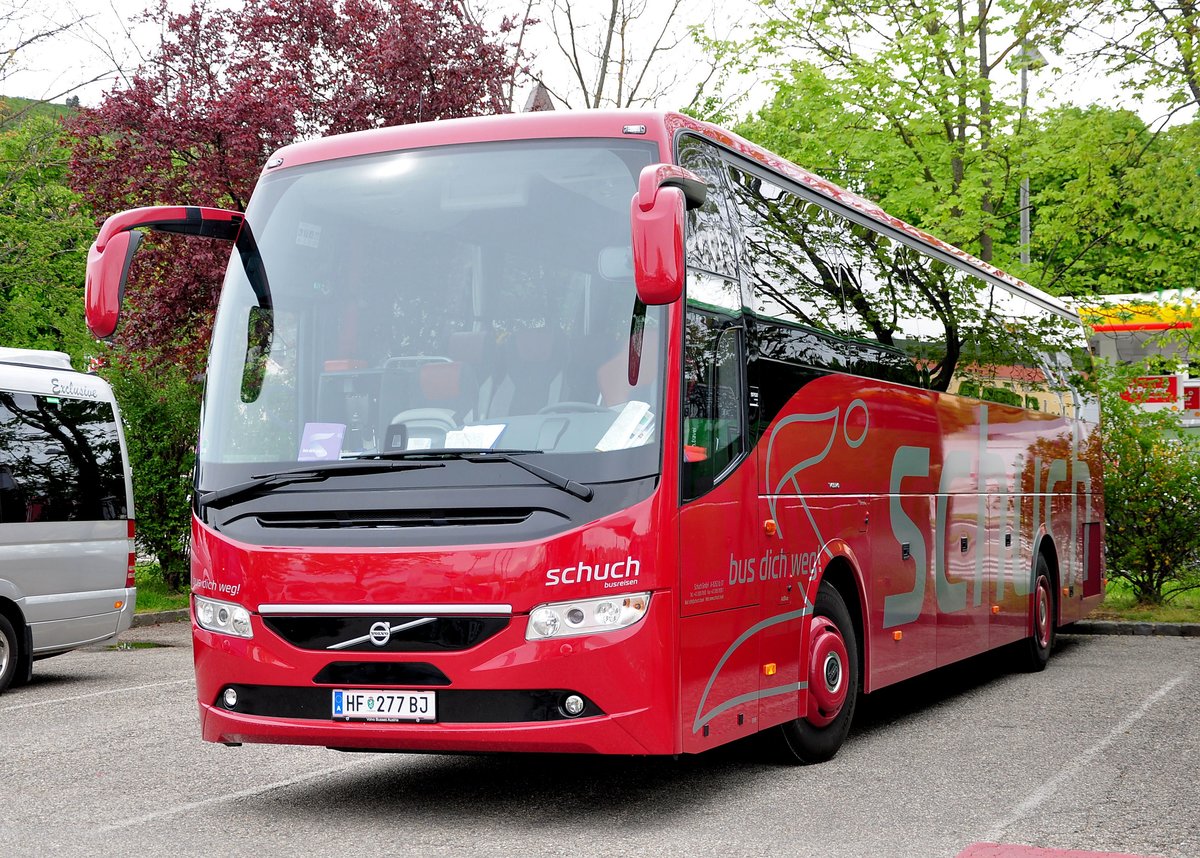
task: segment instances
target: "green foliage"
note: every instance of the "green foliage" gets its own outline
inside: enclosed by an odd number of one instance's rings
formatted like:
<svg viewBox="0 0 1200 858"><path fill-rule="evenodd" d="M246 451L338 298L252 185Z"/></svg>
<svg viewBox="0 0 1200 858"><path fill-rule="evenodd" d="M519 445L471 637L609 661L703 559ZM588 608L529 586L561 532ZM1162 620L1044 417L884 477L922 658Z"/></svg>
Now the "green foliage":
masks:
<svg viewBox="0 0 1200 858"><path fill-rule="evenodd" d="M1158 604L1171 601L1181 593L1200 587L1200 438L1182 433L1177 415L1169 411L1148 412L1120 396L1132 378L1146 370L1136 365L1119 368L1103 368L1101 385L1103 458L1108 576L1127 582L1139 603Z"/></svg>
<svg viewBox="0 0 1200 858"><path fill-rule="evenodd" d="M137 613L145 613L184 609L188 607L190 600L188 592L181 592L167 587L163 579L161 568L156 564L139 564L135 571L135 581L137 589L137 600L136 609Z"/></svg>
<svg viewBox="0 0 1200 858"><path fill-rule="evenodd" d="M1019 69L1013 67L1022 36L1053 45L1062 4L1034 3L1019 14L992 9L986 49L979 37L978 19L955 20L956 5L936 0L923 6L927 21L889 17L886 6L865 0L837 4L820 0L809 15L787 3L769 4L775 16L761 27L757 40L742 50L746 63L772 61L793 44L821 59L776 65L774 98L734 129L744 136L876 202L889 212L1056 295L1139 292L1200 286L1200 121L1156 131L1132 112L1101 107L1057 109L1040 114L1022 110L1012 97ZM1032 219L1031 264L1020 263L1020 185L1028 178ZM876 31L872 50L847 50L869 30Z"/></svg>
<svg viewBox="0 0 1200 858"><path fill-rule="evenodd" d="M1102 605L1091 614L1091 618L1141 622L1172 623L1200 623L1200 589L1181 592L1167 604L1147 604L1139 601L1132 587L1124 579L1109 579Z"/></svg>
<svg viewBox="0 0 1200 858"><path fill-rule="evenodd" d="M87 248L95 231L92 222L79 207L79 197L67 187L68 150L59 143L60 128L55 118L46 115L30 114L12 130L0 131L0 345L62 350L70 353L79 367L86 356L95 352L95 344L87 334L83 320L82 289Z"/></svg>
<svg viewBox="0 0 1200 858"><path fill-rule="evenodd" d="M134 479L134 494L138 544L158 558L162 580L170 591L179 591L189 575L187 548L190 524L191 473L194 461L199 418L200 385L179 366L163 363L147 370L134 365L112 366L104 373L113 386L122 410Z"/></svg>
<svg viewBox="0 0 1200 858"><path fill-rule="evenodd" d="M71 104L61 104L33 99L8 96L2 96L0 100L0 131L10 131L29 121L40 119L60 120L74 112Z"/></svg>
<svg viewBox="0 0 1200 858"><path fill-rule="evenodd" d="M999 265L1011 268L1037 286L1058 294L1075 295L1143 292L1200 286L1200 124L1194 123L1155 133L1132 112L1099 107L1057 109L1038 118L1027 132L1020 168L1030 177L1033 224L1031 255L1035 264L1023 272L1017 263L1018 235L1014 224L997 241L1008 249L996 254Z"/></svg>

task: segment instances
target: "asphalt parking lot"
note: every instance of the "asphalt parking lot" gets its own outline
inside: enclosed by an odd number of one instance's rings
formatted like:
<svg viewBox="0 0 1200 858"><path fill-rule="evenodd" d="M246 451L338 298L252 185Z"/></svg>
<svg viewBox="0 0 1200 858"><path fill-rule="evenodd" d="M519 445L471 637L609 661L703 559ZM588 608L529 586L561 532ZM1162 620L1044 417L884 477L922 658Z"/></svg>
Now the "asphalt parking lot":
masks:
<svg viewBox="0 0 1200 858"><path fill-rule="evenodd" d="M37 663L33 683L0 696L0 854L9 855L460 855L687 855L954 856L980 842L1168 856L1200 856L1200 715L1200 638L1066 636L1043 674L1011 673L1002 654L978 659L868 697L849 741L834 761L802 769L770 765L746 743L679 760L532 756L347 755L318 748L251 746L233 749L200 742L192 682L189 626L176 623L127 631L120 647L84 651Z"/></svg>

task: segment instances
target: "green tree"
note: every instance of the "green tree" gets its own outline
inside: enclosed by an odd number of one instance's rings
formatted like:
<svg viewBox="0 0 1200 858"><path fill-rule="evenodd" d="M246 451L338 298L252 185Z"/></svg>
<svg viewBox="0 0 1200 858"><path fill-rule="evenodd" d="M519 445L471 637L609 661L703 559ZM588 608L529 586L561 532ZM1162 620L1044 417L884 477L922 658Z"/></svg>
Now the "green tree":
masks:
<svg viewBox="0 0 1200 858"><path fill-rule="evenodd" d="M898 197L883 204L900 217L916 202L937 227L936 232L986 261L992 261L999 200L1005 196L1005 153L997 147L997 135L1016 124L1021 116L1014 87L1003 88L1003 80L1016 81L1010 69L1028 40L1047 45L1055 41L1067 3L1058 0L1039 0L1011 7L982 2L969 6L962 0L922 0L902 5L883 0L822 0L809 2L763 0L770 19L762 28L751 55L758 62L798 48L809 60L786 67L783 79L813 83L818 76L825 78L826 113L831 107L841 123L822 127L827 157L814 163L837 163L847 170L877 171L876 156L903 168L903 181L890 189ZM793 102L810 102L809 94L795 89L788 95ZM866 138L866 154L857 146L860 135Z"/></svg>
<svg viewBox="0 0 1200 858"><path fill-rule="evenodd" d="M985 212L981 196L954 195L955 158L960 148L927 118L915 113L903 119L868 113L856 99L856 88L810 63L795 63L778 81L774 98L735 129L744 136L879 203L888 212L979 255L978 230L988 224L993 263L1052 293L1070 295L1133 292L1200 286L1200 123L1182 125L1155 132L1132 112L1101 107L1060 109L1028 117L1022 129L1012 125L994 132L986 160L991 161L994 213ZM1019 186L1022 175L1030 179L1033 225L1030 265L1020 262ZM983 155L977 151L965 164L968 186Z"/></svg>
<svg viewBox="0 0 1200 858"><path fill-rule="evenodd" d="M1103 413L1102 436L1108 576L1127 580L1140 602L1152 605L1170 601L1182 592L1200 587L1200 440L1181 431L1178 417L1170 411L1149 412L1122 396L1132 378L1145 370L1134 365L1102 371L1101 398Z"/></svg>
<svg viewBox="0 0 1200 858"><path fill-rule="evenodd" d="M1006 247L997 261L1042 289L1062 295L1141 292L1197 287L1200 280L1200 124L1183 125L1155 132L1133 112L1097 107L1053 110L1030 124L1019 167L1031 179L1033 215L1031 266L1023 268L1017 262L1019 235L1011 222L997 241ZM1014 208L1017 202L1014 196L1007 204Z"/></svg>
<svg viewBox="0 0 1200 858"><path fill-rule="evenodd" d="M89 217L79 207L80 199L67 185L68 150L59 141L60 127L55 119L42 115L30 115L13 129L0 132L0 345L61 350L70 353L78 366L97 349L83 323L82 286L87 247L95 229Z"/></svg>
<svg viewBox="0 0 1200 858"><path fill-rule="evenodd" d="M121 406L134 481L138 543L157 557L164 583L172 590L179 590L188 580L188 543L190 528L191 473L194 464L199 418L200 383L178 364L163 363L148 369L129 362L108 367L104 374L112 384Z"/></svg>

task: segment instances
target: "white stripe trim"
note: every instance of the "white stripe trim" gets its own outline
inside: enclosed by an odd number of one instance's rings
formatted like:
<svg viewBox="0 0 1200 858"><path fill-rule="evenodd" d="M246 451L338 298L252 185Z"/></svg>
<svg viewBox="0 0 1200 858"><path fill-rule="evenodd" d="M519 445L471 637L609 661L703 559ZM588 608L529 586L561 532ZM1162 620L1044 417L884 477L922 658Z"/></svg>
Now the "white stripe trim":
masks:
<svg viewBox="0 0 1200 858"><path fill-rule="evenodd" d="M449 614L472 615L477 614L500 615L511 615L513 610L511 605L503 604L384 604L376 605L356 603L357 604L263 604L258 606L258 613L266 615L272 614L361 615L392 614Z"/></svg>

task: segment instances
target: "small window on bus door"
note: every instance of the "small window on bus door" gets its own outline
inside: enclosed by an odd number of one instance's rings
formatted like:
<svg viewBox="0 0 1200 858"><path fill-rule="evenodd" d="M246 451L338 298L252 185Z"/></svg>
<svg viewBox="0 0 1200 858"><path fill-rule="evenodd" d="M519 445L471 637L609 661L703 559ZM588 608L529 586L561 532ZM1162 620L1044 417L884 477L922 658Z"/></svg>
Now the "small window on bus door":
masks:
<svg viewBox="0 0 1200 858"><path fill-rule="evenodd" d="M684 392L683 446L684 451L683 492L685 500L696 498L713 488L729 470L745 449L744 366L743 329L740 323L731 318L690 307L686 317L683 378Z"/></svg>

